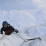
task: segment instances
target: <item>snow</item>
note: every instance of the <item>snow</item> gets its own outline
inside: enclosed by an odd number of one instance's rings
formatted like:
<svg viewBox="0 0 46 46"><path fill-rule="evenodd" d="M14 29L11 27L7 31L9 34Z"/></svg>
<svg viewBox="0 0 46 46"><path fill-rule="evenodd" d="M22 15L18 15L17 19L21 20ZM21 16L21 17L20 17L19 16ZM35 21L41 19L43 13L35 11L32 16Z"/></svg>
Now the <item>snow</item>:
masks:
<svg viewBox="0 0 46 46"><path fill-rule="evenodd" d="M12 34L8 36L6 35L0 40L1 42L0 42L0 45L2 45L2 46L21 46L22 43L25 41L23 40L24 38L23 37L22 38L15 33ZM29 36L27 37L27 35L23 33L22 34L20 34L22 36L24 35L25 38L25 40L26 38L28 39L28 38L31 38ZM1 35L0 35L1 36ZM23 39L22 39L23 38Z"/></svg>
<svg viewBox="0 0 46 46"><path fill-rule="evenodd" d="M31 32L29 32L26 34L24 32L22 33L22 32L18 33L17 34L14 32L11 35L6 35L0 40L1 41L0 44L1 46L25 46L26 45L26 46L46 46L46 34L43 35L39 35L39 32L38 31L34 31L36 29L32 30L33 31L32 33ZM41 40L37 39L36 40L28 41L27 43L26 41L23 40L30 39L30 38L37 38L37 37L40 37L41 38ZM0 34L0 38L1 38L1 36L4 36ZM30 31L30 29L28 28L28 31ZM43 28L45 29L43 25ZM42 29L41 31L43 31ZM34 34L35 32L36 34ZM36 37L36 35L38 36ZM28 34L29 33L29 35ZM41 26L40 26L41 27ZM34 28L34 27L33 28ZM31 28L32 29L32 28ZM38 34L38 35L37 34ZM31 35L32 35L32 36ZM34 36L33 35L34 35ZM33 37L32 36L33 36Z"/></svg>
<svg viewBox="0 0 46 46"><path fill-rule="evenodd" d="M11 24L14 28L19 30L20 33L16 34L17 33L12 33L12 34L8 36L6 34L0 41L0 46L46 46L46 5L45 0L9 0L11 1L7 0L3 0L5 1L0 1L0 29L2 26L2 22L6 20L7 22ZM39 37L43 40L40 40L38 39L26 42L25 43L25 39L31 39L29 38L33 39L31 38L36 38ZM4 35L0 34L0 38ZM42 4L43 4L43 5L42 6Z"/></svg>
<svg viewBox="0 0 46 46"><path fill-rule="evenodd" d="M42 25L37 26L39 25L35 26L33 26L28 28L25 33L27 33L29 35L33 37L37 37L41 36L46 35L46 26Z"/></svg>

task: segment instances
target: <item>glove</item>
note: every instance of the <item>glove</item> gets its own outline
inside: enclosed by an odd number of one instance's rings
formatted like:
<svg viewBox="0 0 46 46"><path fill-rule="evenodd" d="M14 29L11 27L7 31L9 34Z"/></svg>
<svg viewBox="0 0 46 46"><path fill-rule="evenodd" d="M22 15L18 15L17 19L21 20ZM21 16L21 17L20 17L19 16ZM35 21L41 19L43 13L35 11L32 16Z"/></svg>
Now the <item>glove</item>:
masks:
<svg viewBox="0 0 46 46"><path fill-rule="evenodd" d="M19 32L16 28L15 31L17 34Z"/></svg>

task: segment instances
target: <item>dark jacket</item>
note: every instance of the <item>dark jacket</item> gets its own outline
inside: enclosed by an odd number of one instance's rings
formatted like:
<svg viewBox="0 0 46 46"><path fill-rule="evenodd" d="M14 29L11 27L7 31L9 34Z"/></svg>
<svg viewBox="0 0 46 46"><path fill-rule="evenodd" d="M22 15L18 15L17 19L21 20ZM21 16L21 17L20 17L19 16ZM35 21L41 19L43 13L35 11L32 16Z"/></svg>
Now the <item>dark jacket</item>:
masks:
<svg viewBox="0 0 46 46"><path fill-rule="evenodd" d="M14 29L15 30L12 26L8 25L7 28L2 27L1 30L1 34L3 34L3 30L4 31L6 35L10 35L13 31L14 33Z"/></svg>
<svg viewBox="0 0 46 46"><path fill-rule="evenodd" d="M6 35L10 35L13 31L14 32L18 33L18 30L13 28L10 24L7 23L8 27L7 25L7 28L4 28L4 24L3 27L1 29L1 34L3 34L3 30L4 31Z"/></svg>

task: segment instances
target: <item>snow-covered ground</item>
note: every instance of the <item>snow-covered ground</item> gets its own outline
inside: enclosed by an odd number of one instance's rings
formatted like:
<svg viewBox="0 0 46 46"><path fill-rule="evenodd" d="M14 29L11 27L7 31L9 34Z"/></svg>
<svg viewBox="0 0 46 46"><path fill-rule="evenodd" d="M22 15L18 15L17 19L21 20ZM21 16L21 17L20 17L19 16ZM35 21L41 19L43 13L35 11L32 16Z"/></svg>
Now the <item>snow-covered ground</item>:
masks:
<svg viewBox="0 0 46 46"><path fill-rule="evenodd" d="M0 41L0 45L3 46L46 46L46 32L44 32L46 29L46 27L42 26L38 26L36 29L35 26L31 28L30 28L25 32L27 33L21 32L17 34L15 32L8 36L6 34ZM40 40L38 39L29 41L27 42L23 40L29 39L36 38L39 37L42 39ZM0 39L3 35L0 34ZM41 30L39 30L40 28ZM41 28L42 28L43 29L41 29ZM41 33L40 34L40 32L41 32Z"/></svg>
<svg viewBox="0 0 46 46"><path fill-rule="evenodd" d="M5 20L8 21L15 29L18 29L20 31L20 33L18 33L21 37L18 36L19 36L14 33L8 36L6 35L2 38L2 40L0 40L0 46L46 46L46 0L4 0L2 1L2 0L0 0L0 29L2 26L2 22L5 21ZM42 40L37 39L37 40L29 41L28 42L24 42L24 40L29 38L36 38L36 37L40 37ZM0 34L0 39L2 35ZM22 37L22 38L21 37ZM23 44L23 45L22 45Z"/></svg>
<svg viewBox="0 0 46 46"><path fill-rule="evenodd" d="M1 24L5 20L8 21L15 28L18 29L21 33L19 34L21 37L18 36L19 36L14 33L8 36L4 36L2 40L0 40L1 42L0 42L0 46L21 46L22 45L22 46L46 46L46 23L42 24L41 23L37 24L37 21L36 20L38 20L35 18L36 16L30 15L30 13L25 11L10 11L10 13L7 13L7 14L0 17L1 18L0 21L2 22L0 23L0 27L3 26ZM42 40L37 39L37 40L29 41L29 42L24 42L24 40L23 39L28 39L28 38L36 38L36 37L41 37ZM43 21L46 21L43 19ZM41 20L39 20L40 21L42 22ZM1 17L3 17L3 19ZM8 15L8 14L10 14ZM21 38L21 37L23 37ZM24 38L22 39L22 38ZM11 14L12 13L12 14ZM44 17L44 16L43 16ZM41 17L42 18L42 17ZM24 43L23 42L24 42Z"/></svg>

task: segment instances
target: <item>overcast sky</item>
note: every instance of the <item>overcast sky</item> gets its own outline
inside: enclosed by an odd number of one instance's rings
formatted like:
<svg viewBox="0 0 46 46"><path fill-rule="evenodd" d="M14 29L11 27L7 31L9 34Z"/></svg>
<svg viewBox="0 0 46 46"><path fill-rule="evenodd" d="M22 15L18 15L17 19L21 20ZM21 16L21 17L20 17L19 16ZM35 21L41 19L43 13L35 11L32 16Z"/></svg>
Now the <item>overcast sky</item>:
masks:
<svg viewBox="0 0 46 46"><path fill-rule="evenodd" d="M33 0L0 0L0 10L8 11L11 10L33 10L38 8L35 4Z"/></svg>
<svg viewBox="0 0 46 46"><path fill-rule="evenodd" d="M0 0L0 10L8 11L13 10L40 10L38 9L42 10L46 10L46 0Z"/></svg>

